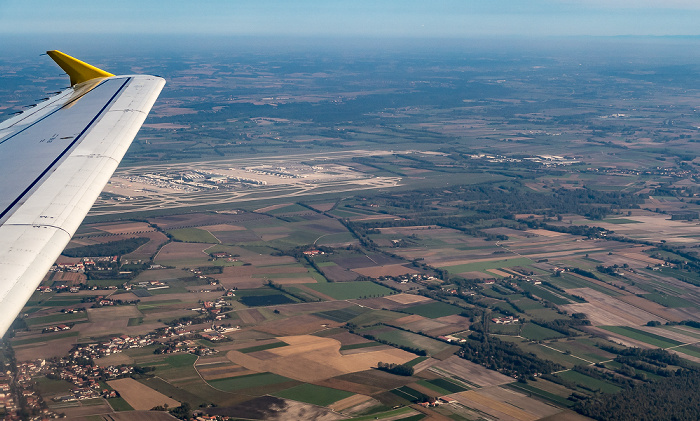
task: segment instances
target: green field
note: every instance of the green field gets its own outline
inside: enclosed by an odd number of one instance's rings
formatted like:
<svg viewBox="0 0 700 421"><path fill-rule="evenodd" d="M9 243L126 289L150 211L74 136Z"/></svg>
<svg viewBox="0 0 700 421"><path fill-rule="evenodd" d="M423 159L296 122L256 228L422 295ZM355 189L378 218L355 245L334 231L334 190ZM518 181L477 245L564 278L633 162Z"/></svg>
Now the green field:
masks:
<svg viewBox="0 0 700 421"><path fill-rule="evenodd" d="M168 231L168 234L172 235L175 240L184 242L201 243L219 244L221 242L209 232L207 231L195 228L183 228L181 229L176 229Z"/></svg>
<svg viewBox="0 0 700 421"><path fill-rule="evenodd" d="M354 393L306 383L272 394L282 398L290 399L321 406L326 406L346 398L354 395Z"/></svg>
<svg viewBox="0 0 700 421"><path fill-rule="evenodd" d="M668 295L664 295L657 293L651 293L649 294L644 294L643 297L644 298L670 308L679 308L694 307L694 304L682 298L674 296Z"/></svg>
<svg viewBox="0 0 700 421"><path fill-rule="evenodd" d="M41 306L63 306L67 307L70 306L74 306L82 304L82 298L76 298L58 297L54 297L48 301L42 303Z"/></svg>
<svg viewBox="0 0 700 421"><path fill-rule="evenodd" d="M71 383L64 380L55 380L49 379L45 377L38 377L35 381L38 390L42 396L60 394L68 394L75 386Z"/></svg>
<svg viewBox="0 0 700 421"><path fill-rule="evenodd" d="M260 373L242 376L219 379L207 381L211 386L217 389L225 391L233 391L250 388L270 385L293 381L294 380L268 372L263 373Z"/></svg>
<svg viewBox="0 0 700 421"><path fill-rule="evenodd" d="M407 366L413 367L418 364L428 359L428 357L422 356L421 356L405 363L403 364Z"/></svg>
<svg viewBox="0 0 700 421"><path fill-rule="evenodd" d="M571 304L571 301L565 298L565 294L555 293L551 291L544 287L527 282L522 282L518 284L522 289L529 292L538 297L557 305L564 305Z"/></svg>
<svg viewBox="0 0 700 421"><path fill-rule="evenodd" d="M292 204L265 212L271 215L277 215L286 213L305 212L309 212L309 209L305 207L298 204Z"/></svg>
<svg viewBox="0 0 700 421"><path fill-rule="evenodd" d="M304 284L309 288L338 300L357 299L367 297L382 296L389 295L394 292L390 289L369 281L358 281L356 282L340 282L317 284Z"/></svg>
<svg viewBox="0 0 700 421"><path fill-rule="evenodd" d="M131 411L135 409L122 398L120 397L117 398L111 398L107 400L108 403L112 408L115 412L127 411Z"/></svg>
<svg viewBox="0 0 700 421"><path fill-rule="evenodd" d="M533 323L526 323L522 327L520 335L528 339L537 341L541 340L557 338L561 338L566 336L558 332L538 325Z"/></svg>
<svg viewBox="0 0 700 421"><path fill-rule="evenodd" d="M440 389L446 391L445 395L446 394L455 393L468 390L468 388L464 387L444 378L437 378L439 379L426 380L423 384L420 380L419 383L434 390Z"/></svg>
<svg viewBox="0 0 700 421"><path fill-rule="evenodd" d="M599 390L605 393L614 393L620 390L618 386L612 384L589 376L572 370L566 371L555 375L561 378L573 382L587 389L594 391Z"/></svg>
<svg viewBox="0 0 700 421"><path fill-rule="evenodd" d="M141 383L156 390L157 391L178 401L183 402L189 402L192 406L206 405L212 403L211 396L204 397L199 395L209 395L212 390L211 388L207 387L205 383L200 383L201 385L200 390L196 393L177 387L166 381L158 377L148 377L150 378L136 379Z"/></svg>
<svg viewBox="0 0 700 421"><path fill-rule="evenodd" d="M188 354L178 354L169 356L163 361L173 368L179 368L193 365L197 359L197 356L192 354L186 353Z"/></svg>
<svg viewBox="0 0 700 421"><path fill-rule="evenodd" d="M141 311L146 310L150 310L157 309L160 307L166 306L177 303L182 301L178 299L174 299L172 300L159 300L155 301L143 302L137 305L137 309Z"/></svg>
<svg viewBox="0 0 700 421"><path fill-rule="evenodd" d="M571 355L568 355L555 349L550 348L537 343L530 342L526 339L516 337L500 336L499 339L517 344L523 351L535 354L537 357L555 362L567 368L571 368L578 364L582 364L583 361Z"/></svg>
<svg viewBox="0 0 700 421"><path fill-rule="evenodd" d="M400 418L401 415L412 416L416 411L409 407L403 407L401 408L395 409L385 412L362 416L349 419L348 421L369 421L386 419L390 418L393 420L406 420L406 418ZM423 416L423 414L420 415Z"/></svg>
<svg viewBox="0 0 700 421"><path fill-rule="evenodd" d="M569 352L574 355L592 362L600 362L612 359L615 355L602 350L597 346L597 344L605 341L601 339L597 340L579 337L574 340L563 340L550 342L548 346L565 352Z"/></svg>
<svg viewBox="0 0 700 421"><path fill-rule="evenodd" d="M373 341L370 342L367 342L348 345L344 345L340 347L340 351L365 348L379 346L383 344Z"/></svg>
<svg viewBox="0 0 700 421"><path fill-rule="evenodd" d="M412 314L416 314L428 318L437 318L452 315L459 314L464 310L460 308L443 302L432 302L425 304L421 304L405 308L402 311Z"/></svg>
<svg viewBox="0 0 700 421"><path fill-rule="evenodd" d="M68 331L66 332L62 332L60 333L43 335L36 337L32 338L20 339L16 339L11 342L13 346L17 346L38 343L42 342L46 342L60 338L75 337L79 336L79 332L75 331Z"/></svg>
<svg viewBox="0 0 700 421"><path fill-rule="evenodd" d="M573 288L590 288L607 295L614 296L618 296L622 294L593 282L589 282L583 279L568 273L564 273L557 277L551 277L550 281L557 286L564 289Z"/></svg>
<svg viewBox="0 0 700 421"><path fill-rule="evenodd" d="M362 314L372 310L362 307L355 306L351 306L343 309L333 310L324 311L324 312L313 313L314 315L334 321L343 323L348 321Z"/></svg>
<svg viewBox="0 0 700 421"><path fill-rule="evenodd" d="M695 345L686 345L675 348L675 350L691 356L693 357L700 358L700 347L699 347Z"/></svg>
<svg viewBox="0 0 700 421"><path fill-rule="evenodd" d="M662 329L667 330L678 333L695 338L700 340L700 329L691 328L687 326L683 329L679 327L671 326L660 326Z"/></svg>
<svg viewBox="0 0 700 421"><path fill-rule="evenodd" d="M378 323L383 323L391 321L405 316L405 314L391 311L387 310L371 310L360 315L348 321L353 324L360 326L374 325Z"/></svg>
<svg viewBox="0 0 700 421"><path fill-rule="evenodd" d="M681 345L682 343L677 341L654 334L629 327L623 326L600 326L600 328L634 339L662 348L666 348L674 346Z"/></svg>
<svg viewBox="0 0 700 421"><path fill-rule="evenodd" d="M508 387L512 388L520 392L523 392L527 395L533 395L543 399L565 407L570 407L574 405L574 402L567 399L563 397L532 386L529 381L527 384L516 382L508 384Z"/></svg>
<svg viewBox="0 0 700 421"><path fill-rule="evenodd" d="M604 222L614 224L631 224L642 223L639 221L633 220L625 218L613 218L609 219L605 219L600 222Z"/></svg>
<svg viewBox="0 0 700 421"><path fill-rule="evenodd" d="M499 324L489 323L489 333L499 335L506 335L515 336L519 335L522 327L521 323L509 324Z"/></svg>
<svg viewBox="0 0 700 421"><path fill-rule="evenodd" d="M370 328L362 329L359 333L363 334L368 333L378 338L393 344L408 347L421 349L425 350L428 354L433 355L437 354L451 347L451 345L426 337L413 333L391 328L383 327L372 327Z"/></svg>
<svg viewBox="0 0 700 421"><path fill-rule="evenodd" d="M32 326L47 324L56 324L65 323L71 321L79 320L83 320L87 319L87 312L81 312L79 313L60 313L44 316L26 319L27 325Z"/></svg>
<svg viewBox="0 0 700 421"><path fill-rule="evenodd" d="M484 271L490 269L496 269L517 266L528 266L534 262L528 258L513 258L511 259L506 259L472 263L442 267L442 269L446 269L451 274L456 274L473 271Z"/></svg>
<svg viewBox="0 0 700 421"><path fill-rule="evenodd" d="M260 351L277 348L281 347L288 346L288 344L280 341L281 342L275 342L267 344L254 346L240 349L238 351L242 353L250 353Z"/></svg>

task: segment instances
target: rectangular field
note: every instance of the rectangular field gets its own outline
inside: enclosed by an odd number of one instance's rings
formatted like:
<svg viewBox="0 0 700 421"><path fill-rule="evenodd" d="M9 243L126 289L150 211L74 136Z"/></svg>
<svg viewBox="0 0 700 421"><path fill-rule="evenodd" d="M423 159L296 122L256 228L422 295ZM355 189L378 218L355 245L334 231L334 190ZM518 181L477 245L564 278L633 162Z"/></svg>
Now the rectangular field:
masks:
<svg viewBox="0 0 700 421"><path fill-rule="evenodd" d="M511 259L505 259L484 261L443 267L441 268L448 270L450 274L456 274L466 272L482 272L491 269L496 269L517 266L528 266L534 262L528 258L513 258Z"/></svg>
<svg viewBox="0 0 700 421"><path fill-rule="evenodd" d="M433 319L452 315L459 314L463 311L461 308L442 302L431 302L431 303L415 305L402 310L408 313L414 314Z"/></svg>
<svg viewBox="0 0 700 421"><path fill-rule="evenodd" d="M600 326L602 329L644 342L648 344L662 348L666 348L674 346L681 345L682 343L674 340L626 326Z"/></svg>
<svg viewBox="0 0 700 421"><path fill-rule="evenodd" d="M279 397L308 403L321 406L327 406L336 402L354 395L353 393L307 383L305 383L282 391L274 393L274 395Z"/></svg>
<svg viewBox="0 0 700 421"><path fill-rule="evenodd" d="M369 281L359 281L355 282L341 282L317 284L305 284L305 286L313 290L329 296L335 299L341 300L365 298L383 296L391 294L392 290Z"/></svg>
<svg viewBox="0 0 700 421"><path fill-rule="evenodd" d="M293 382L294 380L273 373L265 372L264 373L260 373L242 376L211 380L208 383L215 388L229 392L243 389L270 385L288 382Z"/></svg>

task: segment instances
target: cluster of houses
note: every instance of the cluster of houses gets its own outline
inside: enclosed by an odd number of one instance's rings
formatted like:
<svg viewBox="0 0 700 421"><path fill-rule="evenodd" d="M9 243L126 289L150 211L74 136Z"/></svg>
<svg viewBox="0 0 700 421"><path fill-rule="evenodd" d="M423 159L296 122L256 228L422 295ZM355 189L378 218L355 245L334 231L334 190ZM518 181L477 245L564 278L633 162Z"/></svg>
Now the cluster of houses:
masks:
<svg viewBox="0 0 700 421"><path fill-rule="evenodd" d="M465 343L467 339L457 337L452 335L446 335L444 336L438 336L438 339L448 342L453 343Z"/></svg>
<svg viewBox="0 0 700 421"><path fill-rule="evenodd" d="M41 286L37 287L36 291L43 293L49 293L54 291L59 292L64 292L77 293L80 291L80 287L76 286L68 286L64 284L52 287L46 286Z"/></svg>
<svg viewBox="0 0 700 421"><path fill-rule="evenodd" d="M0 411L5 413L4 420L18 420L22 418L16 413L23 408L31 413L41 413L47 417L52 415L44 406L41 398L34 390L34 384L32 381L32 377L39 375L46 362L42 359L35 361L31 361L19 363L13 379L13 374L10 370L0 373ZM19 401L20 397L24 404L24 408L20 407ZM15 391L11 390L14 383Z"/></svg>
<svg viewBox="0 0 700 421"><path fill-rule="evenodd" d="M165 289L169 288L169 284L159 281L155 280L153 281L143 281L138 283L139 286L146 289L147 290L152 290ZM126 284L125 284L125 289L130 285Z"/></svg>
<svg viewBox="0 0 700 421"><path fill-rule="evenodd" d="M126 349L144 347L156 343L151 335L139 336L134 336L122 335L108 340L95 343L83 344L76 345L70 353L69 356L73 358L82 358L87 359L98 358L121 352Z"/></svg>
<svg viewBox="0 0 700 421"><path fill-rule="evenodd" d="M410 282L431 281L437 280L432 276L426 274L420 273L416 273L414 274L406 274L395 276L383 276L379 277L379 280L384 281L392 281L403 284L406 284Z"/></svg>
<svg viewBox="0 0 700 421"><path fill-rule="evenodd" d="M209 314L213 315L215 320L223 320L228 316L222 312L228 303L225 301L225 297L235 296L235 294L230 290L223 296L214 301L200 301L201 307L192 308L191 310L196 311L201 314Z"/></svg>
<svg viewBox="0 0 700 421"><path fill-rule="evenodd" d="M444 404L448 404L457 403L457 401L447 396L442 397L434 398L428 401L419 403L419 405L426 408L431 407L436 407Z"/></svg>
<svg viewBox="0 0 700 421"><path fill-rule="evenodd" d="M234 262L238 261L238 259L234 257L229 253L225 252L215 252L210 254L213 259L224 259L229 262Z"/></svg>
<svg viewBox="0 0 700 421"><path fill-rule="evenodd" d="M511 316L503 316L505 317L501 317L493 318L491 320L492 322L498 324L511 324L518 323L519 319L517 317Z"/></svg>
<svg viewBox="0 0 700 421"><path fill-rule="evenodd" d="M110 256L106 257L84 258L80 261L76 263L71 264L67 263L57 263L53 265L50 271L59 272L84 272L87 267L98 270L102 269L98 263L117 263L119 258L118 256Z"/></svg>
<svg viewBox="0 0 700 421"><path fill-rule="evenodd" d="M42 333L44 333L57 332L70 330L73 326L62 324L58 324L60 325L50 326L45 327L42 329Z"/></svg>
<svg viewBox="0 0 700 421"><path fill-rule="evenodd" d="M172 341L157 349L155 352L159 354L188 353L195 355L202 356L212 355L218 353L216 349L206 347L198 344L194 341L189 339L185 340Z"/></svg>

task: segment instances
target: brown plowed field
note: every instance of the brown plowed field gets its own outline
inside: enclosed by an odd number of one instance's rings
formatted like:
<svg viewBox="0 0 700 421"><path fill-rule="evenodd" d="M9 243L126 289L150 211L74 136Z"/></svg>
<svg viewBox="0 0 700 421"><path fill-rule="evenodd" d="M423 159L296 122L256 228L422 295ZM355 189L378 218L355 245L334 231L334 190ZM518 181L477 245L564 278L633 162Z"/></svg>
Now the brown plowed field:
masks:
<svg viewBox="0 0 700 421"><path fill-rule="evenodd" d="M107 384L118 392L134 409L141 410L148 410L156 406L166 404L170 407L174 408L181 404L177 401L168 397L157 391L130 378L107 381Z"/></svg>
<svg viewBox="0 0 700 421"><path fill-rule="evenodd" d="M512 383L514 379L492 370L490 370L480 365L471 362L457 356L452 356L433 365L433 368L438 368L454 375L468 380L483 387L493 386Z"/></svg>
<svg viewBox="0 0 700 421"><path fill-rule="evenodd" d="M655 320L662 321L659 316L624 302L616 298L602 293L589 288L576 288L574 289L566 289L567 293L580 296L589 302L565 305L561 307L573 312L585 313L593 325L600 326L618 325L619 326L639 326L645 324L649 321Z"/></svg>
<svg viewBox="0 0 700 421"><path fill-rule="evenodd" d="M337 376L342 374L365 370L375 367L379 361L400 364L407 362L413 359L416 355L397 349L383 350L350 355L340 355L340 343L332 339L307 335L280 337L279 340L286 342L289 346L266 350L278 357L262 360L253 356L236 351L229 351L227 356L233 363L241 365L251 370L263 372L268 371L287 377L302 381L311 382Z"/></svg>

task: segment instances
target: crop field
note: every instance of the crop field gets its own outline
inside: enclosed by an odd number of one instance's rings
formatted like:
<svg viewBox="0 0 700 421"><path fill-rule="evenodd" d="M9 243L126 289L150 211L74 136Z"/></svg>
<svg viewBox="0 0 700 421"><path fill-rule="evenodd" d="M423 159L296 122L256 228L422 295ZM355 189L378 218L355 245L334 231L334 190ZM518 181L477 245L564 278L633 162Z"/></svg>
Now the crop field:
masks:
<svg viewBox="0 0 700 421"><path fill-rule="evenodd" d="M171 407L175 407L179 406L179 402L130 378L125 378L106 382L111 388L115 389L128 404L135 409L140 410L148 410L158 405L167 405Z"/></svg>
<svg viewBox="0 0 700 421"><path fill-rule="evenodd" d="M353 393L331 388L306 383L275 393L273 395L283 398L309 403L321 406L327 406L354 395Z"/></svg>
<svg viewBox="0 0 700 421"><path fill-rule="evenodd" d="M384 310L375 310L368 312L364 313L348 321L359 326L368 325L373 325L377 323L381 323L390 321L406 316L402 313L395 312Z"/></svg>
<svg viewBox="0 0 700 421"><path fill-rule="evenodd" d="M489 324L489 333L493 334L502 335L516 336L520 334L520 330L522 329L523 325L519 323L515 324ZM459 336L468 336L468 332L464 334L460 334Z"/></svg>
<svg viewBox="0 0 700 421"><path fill-rule="evenodd" d="M443 394L455 393L463 391L468 390L468 389L461 385L449 380L445 378L440 378L436 379L420 381L418 383L426 386L432 388L439 392L444 391Z"/></svg>
<svg viewBox="0 0 700 421"><path fill-rule="evenodd" d="M481 272L486 271L489 269L496 269L517 266L528 266L534 262L528 258L514 258L508 259L490 260L479 262L447 266L443 266L442 268L447 270L451 274L457 274L465 272Z"/></svg>
<svg viewBox="0 0 700 421"><path fill-rule="evenodd" d="M249 388L272 385L289 382L293 382L293 380L273 373L265 372L247 375L213 380L207 381L211 386L217 389L225 391L235 391Z"/></svg>
<svg viewBox="0 0 700 421"><path fill-rule="evenodd" d="M364 329L359 333L363 334L368 333L380 339L402 346L422 349L426 351L431 355L438 354L453 346L436 340L412 333L388 327L375 327Z"/></svg>
<svg viewBox="0 0 700 421"><path fill-rule="evenodd" d="M209 255L205 250L212 246L210 244L194 243L173 242L163 246L154 260L154 263L166 266L174 266L179 268L204 266L209 264Z"/></svg>
<svg viewBox="0 0 700 421"><path fill-rule="evenodd" d="M649 321L658 320L659 316L651 313L640 308L600 292L587 288L581 288L569 291L586 299L587 303L579 303L567 305L562 307L573 312L581 312L586 314L593 325L598 326L608 326L612 325L631 326L639 326L645 324Z"/></svg>
<svg viewBox="0 0 700 421"><path fill-rule="evenodd" d="M405 308L402 310L408 313L414 314L433 319L452 315L459 314L463 311L461 308L441 302L430 302L432 303L420 304Z"/></svg>
<svg viewBox="0 0 700 421"><path fill-rule="evenodd" d="M678 351L691 356L693 357L700 358L700 346L694 345L683 345L685 346L680 346L673 349L677 351Z"/></svg>
<svg viewBox="0 0 700 421"><path fill-rule="evenodd" d="M134 408L130 405L127 402L124 398L119 397L117 398L111 398L107 401L108 403L115 412L130 411L134 410Z"/></svg>
<svg viewBox="0 0 700 421"><path fill-rule="evenodd" d="M683 335L700 340L700 329L693 328L688 326L663 326L660 328L667 330L677 333L683 334Z"/></svg>
<svg viewBox="0 0 700 421"><path fill-rule="evenodd" d="M571 368L579 364L585 363L586 362L572 355L568 355L561 351L551 348L546 344L542 344L532 343L525 339L515 337L501 336L500 339L517 344L523 351L535 354L537 357L555 362L569 368Z"/></svg>
<svg viewBox="0 0 700 421"><path fill-rule="evenodd" d="M616 356L615 355L605 351L596 346L597 343L604 343L605 341L601 339L577 338L574 340L566 340L552 341L548 343L548 346L565 352L567 351L574 355L585 359L595 363L612 359Z"/></svg>
<svg viewBox="0 0 700 421"><path fill-rule="evenodd" d="M385 296L393 293L393 291L387 288L369 281L358 281L356 282L313 284L305 285L311 289L339 300L356 299L365 297L380 296Z"/></svg>
<svg viewBox="0 0 700 421"><path fill-rule="evenodd" d="M482 413L488 414L489 418L525 421L533 421L549 415L559 412L551 407L533 399L516 392L500 388L490 388L488 389L472 390L458 393L450 396L464 406L475 409ZM513 396L498 396L508 392Z"/></svg>
<svg viewBox="0 0 700 421"><path fill-rule="evenodd" d="M643 342L657 347L664 348L680 345L683 343L668 338L629 327L625 326L600 326L600 328Z"/></svg>
<svg viewBox="0 0 700 421"><path fill-rule="evenodd" d="M297 302L286 294L270 294L268 295L253 295L241 297L239 301L245 305L251 307L264 306L279 305L292 303Z"/></svg>
<svg viewBox="0 0 700 421"><path fill-rule="evenodd" d="M553 304L560 305L571 304L571 302L560 294L553 292L546 288L541 286L536 285L526 282L521 282L519 285L522 289L531 293L536 296L548 301L552 302Z"/></svg>
<svg viewBox="0 0 700 421"><path fill-rule="evenodd" d="M365 352L341 355L339 351L341 345L339 341L333 339L307 335L297 335L277 338L289 344L289 346L261 351L265 354L257 358L254 353L246 354L236 351L229 351L227 358L234 363L258 372L272 372L290 378L307 382L315 382L340 375L369 369L376 366L378 361L400 364L410 361L415 358L415 354L397 349L385 347L367 348Z"/></svg>
<svg viewBox="0 0 700 421"><path fill-rule="evenodd" d="M362 307L355 306L351 306L343 309L324 311L325 312L314 313L315 315L334 321L343 323L348 321L370 310Z"/></svg>
<svg viewBox="0 0 700 421"><path fill-rule="evenodd" d="M558 332L538 325L533 323L527 323L523 325L520 335L524 337L531 340L536 340L536 341L548 339L559 338L564 337L564 335Z"/></svg>
<svg viewBox="0 0 700 421"><path fill-rule="evenodd" d="M555 374L561 378L573 382L591 391L601 391L605 393L614 393L620 390L618 386L612 384L586 375L572 370L570 370Z"/></svg>
<svg viewBox="0 0 700 421"><path fill-rule="evenodd" d="M662 305L666 307L675 308L683 308L694 307L694 304L689 301L679 297L664 294L654 293L649 294L644 294L643 297L644 298Z"/></svg>
<svg viewBox="0 0 700 421"><path fill-rule="evenodd" d="M80 313L58 313L45 316L29 318L25 320L28 326L33 326L47 324L51 323L54 324L59 323L74 322L80 320L87 320L87 312L82 312Z"/></svg>
<svg viewBox="0 0 700 421"><path fill-rule="evenodd" d="M515 382L508 385L508 387L512 388L519 391L545 400L564 407L571 407L574 403L566 398L561 396L536 387L537 383L528 382L527 384L519 383L520 382Z"/></svg>
<svg viewBox="0 0 700 421"><path fill-rule="evenodd" d="M267 350L281 347L289 345L284 342L278 341L280 342L275 342L267 344L249 347L238 349L239 352L245 353L249 353Z"/></svg>
<svg viewBox="0 0 700 421"><path fill-rule="evenodd" d="M175 229L167 232L176 240L184 242L195 243L205 243L218 244L221 242L208 231L196 228L182 228L180 229Z"/></svg>
<svg viewBox="0 0 700 421"><path fill-rule="evenodd" d="M140 311L146 311L160 308L167 307L181 303L181 300L177 299L171 299L167 300L158 300L145 302L137 304L137 309Z"/></svg>

